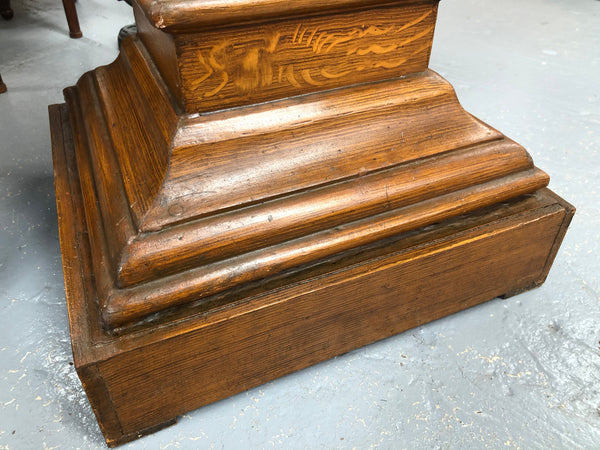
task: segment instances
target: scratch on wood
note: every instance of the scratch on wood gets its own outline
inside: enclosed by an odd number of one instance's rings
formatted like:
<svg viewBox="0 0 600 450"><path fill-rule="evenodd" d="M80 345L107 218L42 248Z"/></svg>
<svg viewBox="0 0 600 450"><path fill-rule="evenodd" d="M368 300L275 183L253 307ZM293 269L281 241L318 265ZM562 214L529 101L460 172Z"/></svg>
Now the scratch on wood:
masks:
<svg viewBox="0 0 600 450"><path fill-rule="evenodd" d="M294 74L294 70L292 65L288 65L287 68L286 73L287 79L294 87L301 88L301 84L297 81Z"/></svg>
<svg viewBox="0 0 600 450"><path fill-rule="evenodd" d="M389 53L394 51L397 49L397 45L395 44L385 47L377 44L373 44L366 48L367 49L362 49L357 46L347 51L347 57L355 53L360 56L364 56L370 53L378 54L379 55Z"/></svg>
<svg viewBox="0 0 600 450"><path fill-rule="evenodd" d="M204 94L205 97L211 97L217 94L225 87L228 82L229 78L228 74L225 72L222 73L223 80L221 84L216 88L215 89Z"/></svg>
<svg viewBox="0 0 600 450"><path fill-rule="evenodd" d="M311 76L310 71L309 69L305 69L301 72L303 80L310 84L314 86L321 86L325 83L314 80Z"/></svg>
<svg viewBox="0 0 600 450"><path fill-rule="evenodd" d="M353 71L352 69L340 72L335 72L329 71L332 69L330 68L325 68L321 70L321 75L322 75L327 78L333 79L334 78L339 78L345 76L349 74ZM354 70L358 70L358 67L357 69Z"/></svg>
<svg viewBox="0 0 600 450"><path fill-rule="evenodd" d="M192 81L191 87L195 90L199 89L209 81L204 90L203 98L213 97L223 90L231 80L235 87L246 93L277 83L286 83L299 89L307 85L319 87L325 85L326 81L347 76L353 72L359 72L369 69L395 69L423 51L429 48L429 42L408 56L404 50L401 59L374 60L354 61L337 66L313 67L295 67L291 64L278 64L277 69L277 77L274 76L277 53L281 40L282 32L273 31L270 36L265 36L262 40L262 45L254 41L248 41L242 47L236 46L237 50L244 49L243 56L226 50L231 43L226 39L209 49L198 52L198 66L201 70L199 76ZM356 26L344 32L321 31L318 26L313 28L300 23L296 26L291 39L292 44L311 49L314 54L326 54L336 49L346 52L346 56L365 57L372 55L388 55L433 32L433 25L399 42L397 40L399 33L416 25L428 18L433 12L429 10L417 18L401 26L391 25L366 25ZM368 36L384 38L362 44L357 42ZM339 48L344 44L349 43L351 47Z"/></svg>
<svg viewBox="0 0 600 450"><path fill-rule="evenodd" d="M303 39L305 34L307 30L308 29L303 29L300 34L298 38L298 43L302 44Z"/></svg>
<svg viewBox="0 0 600 450"><path fill-rule="evenodd" d="M312 33L309 38L307 43L307 47L309 47L310 46L313 39L315 35L318 31L318 26Z"/></svg>
<svg viewBox="0 0 600 450"><path fill-rule="evenodd" d="M300 24L298 24L298 25L293 36L292 42L295 43L300 29L302 25Z"/></svg>

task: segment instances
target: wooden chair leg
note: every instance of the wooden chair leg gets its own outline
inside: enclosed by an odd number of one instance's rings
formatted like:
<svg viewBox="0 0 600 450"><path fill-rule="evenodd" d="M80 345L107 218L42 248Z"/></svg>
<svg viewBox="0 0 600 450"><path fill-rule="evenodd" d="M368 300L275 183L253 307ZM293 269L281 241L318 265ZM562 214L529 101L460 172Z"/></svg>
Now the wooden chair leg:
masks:
<svg viewBox="0 0 600 450"><path fill-rule="evenodd" d="M10 6L10 0L0 0L0 14L5 20L9 20L13 18L14 13Z"/></svg>
<svg viewBox="0 0 600 450"><path fill-rule="evenodd" d="M81 32L74 0L62 0L63 6L67 20L71 39L72 38L82 38L82 32Z"/></svg>
<svg viewBox="0 0 600 450"><path fill-rule="evenodd" d="M0 77L0 93L3 93L7 91L7 88L2 79L1 74Z"/></svg>

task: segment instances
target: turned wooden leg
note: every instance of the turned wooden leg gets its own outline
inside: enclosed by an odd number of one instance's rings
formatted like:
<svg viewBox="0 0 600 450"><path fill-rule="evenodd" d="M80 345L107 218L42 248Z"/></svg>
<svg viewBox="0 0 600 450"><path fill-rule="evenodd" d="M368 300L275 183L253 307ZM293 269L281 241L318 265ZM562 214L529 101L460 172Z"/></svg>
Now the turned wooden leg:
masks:
<svg viewBox="0 0 600 450"><path fill-rule="evenodd" d="M76 9L75 4L75 0L62 0L63 6L67 20L69 29L70 37L73 38L81 38L82 34L79 23Z"/></svg>
<svg viewBox="0 0 600 450"><path fill-rule="evenodd" d="M1 74L0 77L0 93L3 93L7 91L7 88L2 79Z"/></svg>
<svg viewBox="0 0 600 450"><path fill-rule="evenodd" d="M13 18L14 13L10 6L10 0L0 0L0 14L5 20L9 20ZM5 90L7 89L6 88L3 84Z"/></svg>

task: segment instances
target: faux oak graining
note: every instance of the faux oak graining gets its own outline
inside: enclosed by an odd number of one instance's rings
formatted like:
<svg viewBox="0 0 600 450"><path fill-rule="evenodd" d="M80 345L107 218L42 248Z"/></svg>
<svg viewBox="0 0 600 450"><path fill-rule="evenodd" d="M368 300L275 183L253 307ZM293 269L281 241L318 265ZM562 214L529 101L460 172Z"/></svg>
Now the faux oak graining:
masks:
<svg viewBox="0 0 600 450"><path fill-rule="evenodd" d="M50 114L62 254L75 364L108 444L117 445L172 422L179 414L339 354L500 295L510 294L539 285L545 279L574 209L545 188L549 177L535 166L525 149L461 109L451 84L427 68L438 1L374 0L324 0L140 1L134 5L139 36L125 40L115 63L86 73L74 87L65 90L66 105L51 105Z"/></svg>

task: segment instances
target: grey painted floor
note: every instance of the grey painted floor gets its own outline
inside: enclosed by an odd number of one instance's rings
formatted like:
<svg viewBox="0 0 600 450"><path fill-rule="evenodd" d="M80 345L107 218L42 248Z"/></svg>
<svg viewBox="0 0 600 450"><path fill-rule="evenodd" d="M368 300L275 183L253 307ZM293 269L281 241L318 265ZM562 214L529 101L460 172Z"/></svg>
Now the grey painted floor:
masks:
<svg viewBox="0 0 600 450"><path fill-rule="evenodd" d="M440 3L438 26L431 66L454 83L465 108L526 146L539 166L551 175L551 187L579 209L545 286L507 300L496 300L375 344L186 415L174 426L124 447L135 449L182 448L458 448L600 448L600 256L600 2L596 0L453 0ZM79 0L78 5L84 38L70 41L59 0L14 1L15 17L12 22L0 22L0 71L10 91L0 96L0 449L103 448L102 437L72 366L61 269L46 105L61 101L61 89L74 83L82 72L112 60L116 54L115 36L122 25L131 22L131 11L125 4L110 0Z"/></svg>

